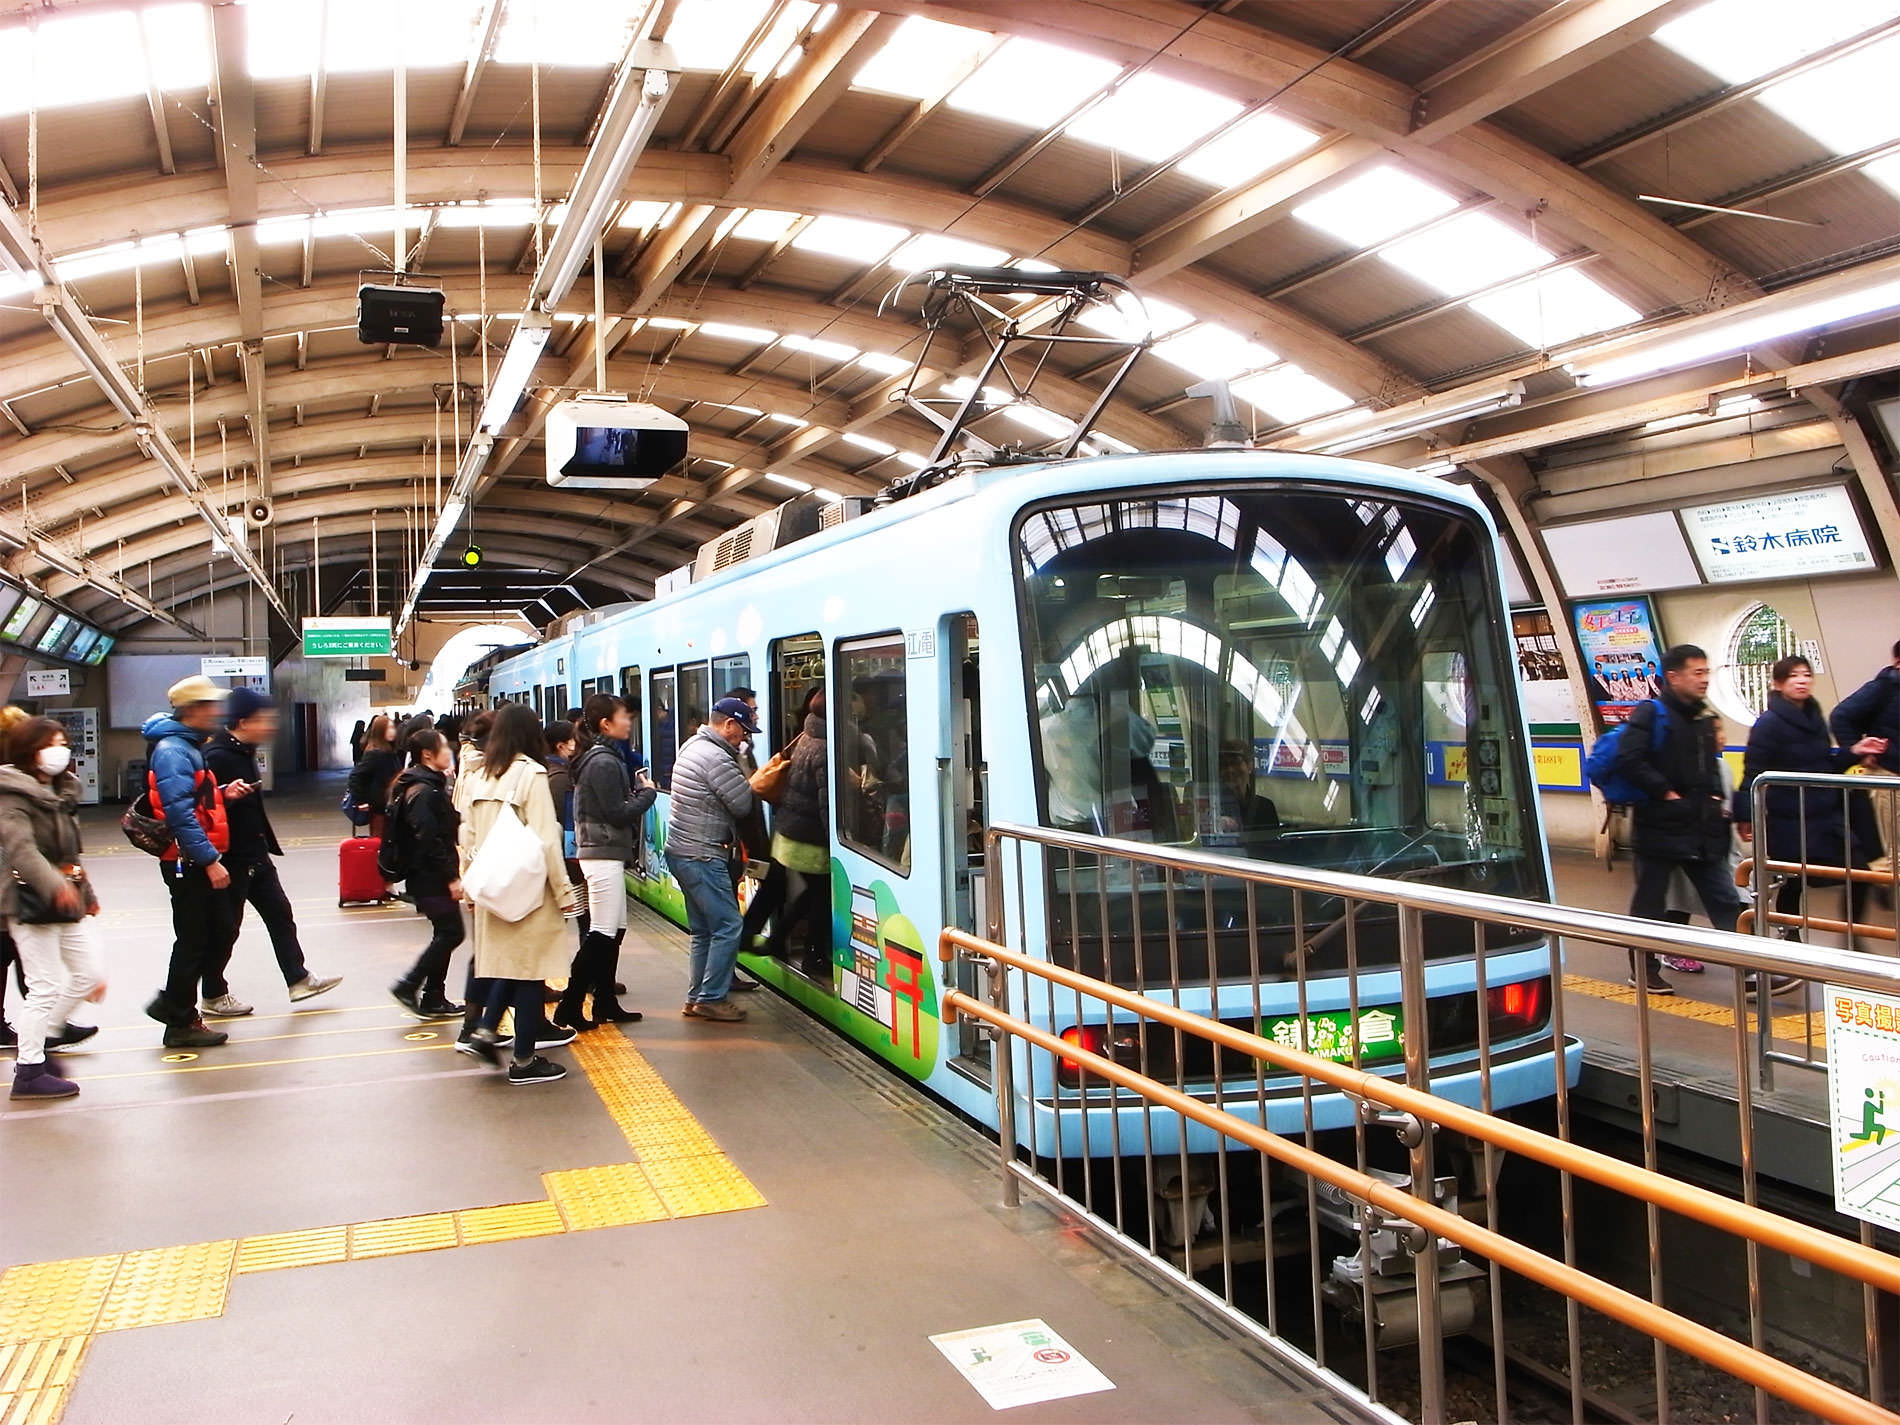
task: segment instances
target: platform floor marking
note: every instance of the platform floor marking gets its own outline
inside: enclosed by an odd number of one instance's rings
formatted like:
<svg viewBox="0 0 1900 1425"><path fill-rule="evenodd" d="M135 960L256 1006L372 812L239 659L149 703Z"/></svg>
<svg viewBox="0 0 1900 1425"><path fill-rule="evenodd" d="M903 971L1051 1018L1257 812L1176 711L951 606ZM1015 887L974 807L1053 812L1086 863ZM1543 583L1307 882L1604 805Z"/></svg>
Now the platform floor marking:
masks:
<svg viewBox="0 0 1900 1425"><path fill-rule="evenodd" d="M542 1199L12 1267L0 1275L0 1425L57 1425L93 1337L102 1333L223 1316L233 1279L257 1273L404 1255L749 1209L767 1203L624 1034L608 1029L582 1036L573 1044L575 1063L586 1075L635 1155L630 1162L544 1173Z"/></svg>
<svg viewBox="0 0 1900 1425"><path fill-rule="evenodd" d="M1647 999L1652 1012L1733 1029L1736 1015L1731 1006L1675 996L1652 996ZM1811 1040L1818 1044L1823 1036L1823 1015L1818 1010L1777 1014L1771 1020L1773 1037L1778 1040L1802 1043ZM1638 993L1632 986L1567 972L1562 979L1565 990L1634 1007Z"/></svg>

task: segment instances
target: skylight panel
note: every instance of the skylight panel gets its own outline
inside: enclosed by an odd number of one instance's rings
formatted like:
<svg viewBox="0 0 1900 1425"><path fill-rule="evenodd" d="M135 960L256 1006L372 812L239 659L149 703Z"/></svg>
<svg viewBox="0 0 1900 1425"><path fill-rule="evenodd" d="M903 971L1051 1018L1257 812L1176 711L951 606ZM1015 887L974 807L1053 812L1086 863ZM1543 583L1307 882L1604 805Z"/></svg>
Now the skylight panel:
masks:
<svg viewBox="0 0 1900 1425"><path fill-rule="evenodd" d="M1766 88L1756 100L1839 154L1855 152L1900 136L1900 100L1893 91L1893 76L1900 59L1900 35L1896 35Z"/></svg>
<svg viewBox="0 0 1900 1425"><path fill-rule="evenodd" d="M1075 421L1042 407L1025 405L1018 403L1006 408L1005 415L1048 439L1063 439L1072 434L1075 427Z"/></svg>
<svg viewBox="0 0 1900 1425"><path fill-rule="evenodd" d="M212 59L206 7L196 3L158 5L139 12L153 81L162 92L208 87L211 78Z"/></svg>
<svg viewBox="0 0 1900 1425"><path fill-rule="evenodd" d="M943 234L922 233L912 238L889 257L890 265L903 271L915 272L951 264L991 266L1001 265L1009 254L1002 250Z"/></svg>
<svg viewBox="0 0 1900 1425"><path fill-rule="evenodd" d="M1283 366L1234 382L1231 388L1232 394L1259 410L1279 424L1290 424L1339 411L1354 404L1344 393L1295 366Z"/></svg>
<svg viewBox="0 0 1900 1425"><path fill-rule="evenodd" d="M652 200L634 200L625 204L617 220L617 227L645 231L669 220L678 211L679 205Z"/></svg>
<svg viewBox="0 0 1900 1425"><path fill-rule="evenodd" d="M746 212L732 230L732 236L742 239L770 242L777 242L784 234L803 215L793 212L764 209L753 209Z"/></svg>
<svg viewBox="0 0 1900 1425"><path fill-rule="evenodd" d="M1470 308L1513 334L1529 348L1542 351L1583 336L1633 323L1641 315L1587 276L1572 269L1546 275L1471 301Z"/></svg>
<svg viewBox="0 0 1900 1425"><path fill-rule="evenodd" d="M1145 297L1139 303L1131 298L1118 297L1113 306L1091 305L1077 319L1079 324L1097 333L1123 340L1138 340L1147 335L1162 335L1186 325L1193 320L1192 312L1159 298ZM1145 305L1146 315L1141 314Z"/></svg>
<svg viewBox="0 0 1900 1425"><path fill-rule="evenodd" d="M336 210L315 215L312 220L312 230L315 237L375 235L386 241L392 240L396 214L394 207L371 207ZM414 231L420 228L421 213L412 211L410 215L410 230Z"/></svg>
<svg viewBox="0 0 1900 1425"><path fill-rule="evenodd" d="M1038 41L1017 38L1009 40L973 75L953 91L946 101L949 108L997 118L1033 128L1047 128L1065 116L1085 99L1111 82L1121 70L1114 62Z"/></svg>
<svg viewBox="0 0 1900 1425"><path fill-rule="evenodd" d="M259 220L255 228L257 241L262 245L279 245L303 242L309 230L310 220L308 215L299 214Z"/></svg>
<svg viewBox="0 0 1900 1425"><path fill-rule="evenodd" d="M722 71L728 67L767 12L769 0L720 0L717 4L700 1L680 6L664 37L684 69Z"/></svg>
<svg viewBox="0 0 1900 1425"><path fill-rule="evenodd" d="M495 199L447 205L436 210L438 226L448 228L527 226L533 224L534 208L531 198L512 199Z"/></svg>
<svg viewBox="0 0 1900 1425"><path fill-rule="evenodd" d="M864 220L824 215L808 225L791 241L794 248L868 264L883 258L909 236L908 231L896 226Z"/></svg>
<svg viewBox="0 0 1900 1425"><path fill-rule="evenodd" d="M742 343L749 345L760 346L779 340L779 334L768 329L718 322L701 323L697 330L699 336Z"/></svg>
<svg viewBox="0 0 1900 1425"><path fill-rule="evenodd" d="M588 0L584 4L558 3L554 0L507 0L492 58L496 63L602 68L618 63L632 36L632 26L648 8L644 0ZM736 11L745 7L747 0L722 0L720 6L686 5L674 28L682 28L689 14L701 10ZM470 40L462 45L462 59L466 58ZM749 32L749 23L738 30L741 36Z"/></svg>
<svg viewBox="0 0 1900 1425"><path fill-rule="evenodd" d="M915 363L911 360L887 353L877 352L863 352L857 358L858 363L868 369L883 375L897 375L910 371Z"/></svg>
<svg viewBox="0 0 1900 1425"><path fill-rule="evenodd" d="M1818 5L1792 6L1785 0L1713 0L1655 30L1653 38L1727 83L1739 85L1827 47L1900 14L1900 0L1830 0Z"/></svg>
<svg viewBox="0 0 1900 1425"><path fill-rule="evenodd" d="M1077 119L1065 131L1068 136L1119 151L1150 163L1168 158L1230 120L1242 110L1242 104L1210 90L1146 71L1131 76L1115 93Z"/></svg>
<svg viewBox="0 0 1900 1425"><path fill-rule="evenodd" d="M6 55L7 82L0 84L0 114L24 113L35 104L41 108L67 107L146 93L145 67L136 17L126 11L98 11L41 20L36 37L25 25L0 30L0 54Z"/></svg>
<svg viewBox="0 0 1900 1425"><path fill-rule="evenodd" d="M1276 360L1276 353L1217 324L1203 323L1157 343L1151 350L1153 355L1201 379L1227 378L1268 365Z"/></svg>
<svg viewBox="0 0 1900 1425"><path fill-rule="evenodd" d="M793 42L806 25L818 17L819 5L809 0L792 0L785 7L778 20L748 58L744 67L746 72L757 75L772 69L777 77L783 77L796 63L802 52L793 48ZM814 33L821 31L830 16L819 17L814 27Z"/></svg>
<svg viewBox="0 0 1900 1425"><path fill-rule="evenodd" d="M1390 165L1379 165L1294 209L1294 216L1361 249L1430 220L1457 206L1456 200L1442 190Z"/></svg>
<svg viewBox="0 0 1900 1425"><path fill-rule="evenodd" d="M1177 171L1220 188L1245 182L1314 145L1319 135L1268 110L1252 115L1181 161L1177 166Z"/></svg>
<svg viewBox="0 0 1900 1425"><path fill-rule="evenodd" d="M1382 260L1449 295L1460 295L1530 271L1550 261L1550 253L1490 214L1473 211L1392 245L1380 254Z"/></svg>
<svg viewBox="0 0 1900 1425"><path fill-rule="evenodd" d="M791 334L782 338L782 345L792 351L809 354L829 361L840 362L851 360L859 356L860 350L853 346L836 341Z"/></svg>
<svg viewBox="0 0 1900 1425"><path fill-rule="evenodd" d="M852 87L919 100L934 97L989 44L993 37L982 31L914 16L906 20L880 50L855 74Z"/></svg>
<svg viewBox="0 0 1900 1425"><path fill-rule="evenodd" d="M474 42L481 0L407 0L392 9L386 0L326 0L322 6L307 0L252 0L248 7L248 69L257 79L310 75L320 58L329 73L389 71L393 68L392 37L399 46L406 65L417 68L460 68ZM380 37L376 44L363 43L366 33Z"/></svg>
<svg viewBox="0 0 1900 1425"><path fill-rule="evenodd" d="M854 432L846 432L840 437L844 442L881 456L888 456L896 453L897 447L886 441Z"/></svg>
<svg viewBox="0 0 1900 1425"><path fill-rule="evenodd" d="M1861 171L1864 176L1882 185L1900 197L1900 157L1879 160L1865 166Z"/></svg>
<svg viewBox="0 0 1900 1425"><path fill-rule="evenodd" d="M768 482L783 488L799 492L809 491L813 487L808 483L795 478L768 472L763 478Z"/></svg>

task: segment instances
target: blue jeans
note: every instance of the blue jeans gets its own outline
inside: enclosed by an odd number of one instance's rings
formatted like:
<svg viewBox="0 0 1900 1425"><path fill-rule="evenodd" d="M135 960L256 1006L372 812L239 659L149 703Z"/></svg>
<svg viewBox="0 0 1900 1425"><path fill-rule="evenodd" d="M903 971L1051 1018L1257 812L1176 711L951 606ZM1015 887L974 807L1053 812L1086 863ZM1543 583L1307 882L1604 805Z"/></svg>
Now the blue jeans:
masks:
<svg viewBox="0 0 1900 1425"><path fill-rule="evenodd" d="M708 1003L727 999L742 935L742 923L729 864L723 860L677 857L669 853L665 859L686 900L690 942L690 980L687 1003Z"/></svg>

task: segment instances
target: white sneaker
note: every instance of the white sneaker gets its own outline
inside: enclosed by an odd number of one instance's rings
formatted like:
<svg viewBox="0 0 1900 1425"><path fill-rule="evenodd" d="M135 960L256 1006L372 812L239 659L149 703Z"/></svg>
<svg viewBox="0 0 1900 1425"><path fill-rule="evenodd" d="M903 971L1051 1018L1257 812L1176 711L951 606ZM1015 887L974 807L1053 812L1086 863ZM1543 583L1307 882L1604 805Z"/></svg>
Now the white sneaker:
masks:
<svg viewBox="0 0 1900 1425"><path fill-rule="evenodd" d="M288 987L288 996L293 1003L323 994L341 984L342 976L322 976L307 974L303 979Z"/></svg>
<svg viewBox="0 0 1900 1425"><path fill-rule="evenodd" d="M253 1013L253 1006L242 1001L227 993L213 999L205 1000L202 1006L204 1014L216 1017L239 1017Z"/></svg>

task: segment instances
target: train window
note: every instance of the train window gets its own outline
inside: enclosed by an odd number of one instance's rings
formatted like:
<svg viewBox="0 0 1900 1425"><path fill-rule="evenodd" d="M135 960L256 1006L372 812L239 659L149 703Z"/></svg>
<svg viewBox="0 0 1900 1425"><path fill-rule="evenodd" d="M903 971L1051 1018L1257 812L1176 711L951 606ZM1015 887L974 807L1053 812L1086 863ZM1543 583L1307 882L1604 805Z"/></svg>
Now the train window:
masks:
<svg viewBox="0 0 1900 1425"><path fill-rule="evenodd" d="M652 741L650 754L654 781L661 791L670 791L670 779L677 748L677 681L674 669L655 670L651 677Z"/></svg>
<svg viewBox="0 0 1900 1425"><path fill-rule="evenodd" d="M756 690L752 687L749 655L742 654L728 656L713 660L711 701L715 702L729 696L740 695L742 690L756 699Z"/></svg>
<svg viewBox="0 0 1900 1425"><path fill-rule="evenodd" d="M1369 486L1339 493L1294 489L1126 496L1028 512L1016 530L1043 817L1050 826L1537 899L1544 893L1543 861L1522 737L1515 668L1496 582L1494 540L1471 512ZM1442 953L1471 953L1468 935Z"/></svg>
<svg viewBox="0 0 1900 1425"><path fill-rule="evenodd" d="M771 670L766 732L770 751L775 753L784 748L803 729L806 704L812 692L823 687L823 643L817 632L774 640L770 646L769 657Z"/></svg>
<svg viewBox="0 0 1900 1425"><path fill-rule="evenodd" d="M620 669L620 695L627 705L631 715L630 742L635 753L643 751L645 743L644 733L642 689L639 666L631 666ZM612 692L611 680L603 678L603 691Z"/></svg>
<svg viewBox="0 0 1900 1425"><path fill-rule="evenodd" d="M566 705L566 689L564 685L550 685L545 688L545 712L544 721L551 722L563 719L568 709Z"/></svg>
<svg viewBox="0 0 1900 1425"><path fill-rule="evenodd" d="M909 755L906 710L906 643L901 633L839 643L836 655L837 708L831 713L836 745L835 801L840 840L903 875L909 875L910 853L908 765Z"/></svg>
<svg viewBox="0 0 1900 1425"><path fill-rule="evenodd" d="M695 735L704 724L712 704L709 664L703 662L681 665L678 670L679 717L677 721L679 747Z"/></svg>

